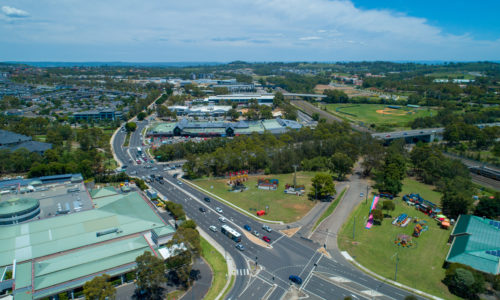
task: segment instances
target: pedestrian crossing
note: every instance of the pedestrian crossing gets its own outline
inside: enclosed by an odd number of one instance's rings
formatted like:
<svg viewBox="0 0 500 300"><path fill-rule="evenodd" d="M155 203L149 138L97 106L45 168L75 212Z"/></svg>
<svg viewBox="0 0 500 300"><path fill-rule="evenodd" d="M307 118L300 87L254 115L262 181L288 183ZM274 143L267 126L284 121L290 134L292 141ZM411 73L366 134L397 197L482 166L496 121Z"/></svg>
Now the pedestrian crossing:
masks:
<svg viewBox="0 0 500 300"><path fill-rule="evenodd" d="M236 275L243 276L250 275L250 271L247 269L237 269L236 271Z"/></svg>

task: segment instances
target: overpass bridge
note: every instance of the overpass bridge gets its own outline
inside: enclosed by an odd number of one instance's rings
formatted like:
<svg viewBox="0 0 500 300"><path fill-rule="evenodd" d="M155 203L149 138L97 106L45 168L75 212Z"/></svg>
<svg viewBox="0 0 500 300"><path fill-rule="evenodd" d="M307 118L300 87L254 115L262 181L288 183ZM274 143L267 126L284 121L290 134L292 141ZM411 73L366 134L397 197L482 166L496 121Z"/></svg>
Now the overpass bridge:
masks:
<svg viewBox="0 0 500 300"><path fill-rule="evenodd" d="M320 100L327 97L326 96L326 95L319 94L315 94L297 93L283 93L283 96L291 100L300 100L306 98L310 98L318 100Z"/></svg>
<svg viewBox="0 0 500 300"><path fill-rule="evenodd" d="M387 142L398 139L404 139L406 143L417 143L418 141L429 142L437 140L442 140L444 131L445 131L444 127L437 128L431 128L400 131L391 132L373 133L371 137L384 140ZM495 123L490 123L476 124L477 127L481 128L495 126L500 126L500 121Z"/></svg>

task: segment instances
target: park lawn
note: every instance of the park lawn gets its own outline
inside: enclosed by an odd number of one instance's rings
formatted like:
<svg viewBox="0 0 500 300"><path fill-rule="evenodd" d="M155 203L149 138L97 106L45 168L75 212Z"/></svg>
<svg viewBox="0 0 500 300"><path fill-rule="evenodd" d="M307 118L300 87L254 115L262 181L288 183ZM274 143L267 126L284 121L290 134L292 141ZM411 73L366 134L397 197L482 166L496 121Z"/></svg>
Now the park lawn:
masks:
<svg viewBox="0 0 500 300"><path fill-rule="evenodd" d="M404 203L400 196L393 200L397 208L389 214L394 218L405 212L410 217L426 220L429 227L428 231L422 233L419 238L412 237L415 246L411 248L398 248L394 242L398 234L412 235L415 223L411 222L404 228L398 227L391 224L393 218L386 218L381 225L375 225L369 230L364 228L368 217L370 201L366 204L362 203L354 210L349 219L343 226L339 235L338 241L340 249L345 250L362 265L382 276L394 280L397 252L399 257L397 281L410 287L418 289L445 299L460 299L450 293L447 288L441 281L445 275L445 271L442 267L450 246L446 244L452 230L440 229L436 221ZM406 192L420 193L425 199L434 202L439 202L439 193L432 191L432 187L405 178L402 195Z"/></svg>
<svg viewBox="0 0 500 300"><path fill-rule="evenodd" d="M297 185L305 185L306 190L303 196L292 195L284 193L285 184L293 184L293 180L294 174L267 175L255 176L249 176L248 181L244 183L248 189L243 192L230 192L227 183L228 179L203 179L195 180L194 183L203 188L253 214L258 210L266 210L266 206L268 207L267 212L264 218L268 220L282 221L287 223L296 221L300 219L314 206L315 202L308 199L307 194L311 188L311 180L316 173L314 172L297 172ZM279 179L279 185L276 191L262 190L257 188L257 183L259 178L274 179Z"/></svg>
<svg viewBox="0 0 500 300"><path fill-rule="evenodd" d="M212 283L209 290L203 299L215 299L219 294L225 285L226 283L227 268L227 264L222 254L217 251L209 242L200 236L200 242L202 250L202 254L203 258L207 261L211 268L213 273L213 278ZM228 291L231 287L229 285Z"/></svg>
<svg viewBox="0 0 500 300"><path fill-rule="evenodd" d="M426 200L430 201L436 204L440 205L441 201L442 194L434 190L434 187L420 182L416 180L409 178L405 178L403 181L403 187L400 196L407 194L413 193L414 194L418 194ZM398 199L402 199L399 196Z"/></svg>
<svg viewBox="0 0 500 300"><path fill-rule="evenodd" d="M436 115L436 110L432 108L415 108L403 107L400 109L391 109L386 106L388 105L380 104L327 104L326 107L329 112L336 115L354 122L361 122L367 125L373 124L378 125L385 125L394 127L405 128L409 122L418 117L430 116L433 111ZM380 113L376 111L384 110L385 113Z"/></svg>

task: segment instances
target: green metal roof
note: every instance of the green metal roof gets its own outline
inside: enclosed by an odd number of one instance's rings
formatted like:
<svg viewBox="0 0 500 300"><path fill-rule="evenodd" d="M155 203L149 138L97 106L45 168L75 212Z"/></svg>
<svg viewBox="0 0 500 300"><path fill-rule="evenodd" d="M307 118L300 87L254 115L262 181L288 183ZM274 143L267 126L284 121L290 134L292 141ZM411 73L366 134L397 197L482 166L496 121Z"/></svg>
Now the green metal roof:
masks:
<svg viewBox="0 0 500 300"><path fill-rule="evenodd" d="M138 193L129 193L94 199L96 209L46 219L38 220L27 223L2 227L0 229L0 266L10 265L15 258L20 262L72 249L78 248L148 230L167 226L163 222L140 196ZM96 232L108 230L118 228L120 232L103 235L97 238Z"/></svg>
<svg viewBox="0 0 500 300"><path fill-rule="evenodd" d="M160 123L153 125L150 130L150 131L154 131L160 133L172 133L177 123Z"/></svg>
<svg viewBox="0 0 500 300"><path fill-rule="evenodd" d="M500 274L500 256L492 254L492 251L500 254L500 228L491 224L496 221L471 215L461 215L458 220L452 233L454 240L447 257L447 262L455 262L467 265L486 273L496 274Z"/></svg>
<svg viewBox="0 0 500 300"><path fill-rule="evenodd" d="M283 128L276 119L273 119L269 120L263 120L262 123L263 125L266 130L279 129Z"/></svg>
<svg viewBox="0 0 500 300"><path fill-rule="evenodd" d="M155 228L154 230L158 237L162 237L163 236L168 235L175 232L175 230L170 226L163 226L165 227Z"/></svg>
<svg viewBox="0 0 500 300"><path fill-rule="evenodd" d="M15 283L16 289L18 289L26 287L31 286L32 282L32 265L31 261L25 263L17 264L16 267Z"/></svg>
<svg viewBox="0 0 500 300"><path fill-rule="evenodd" d="M118 194L114 187L103 187L105 188L91 190L89 193L93 199L96 198L105 197L109 196L116 195Z"/></svg>
<svg viewBox="0 0 500 300"><path fill-rule="evenodd" d="M78 278L132 262L145 251L150 251L149 245L142 235L122 240L117 240L97 246L89 248L84 248L80 250L57 256L41 261L35 262L35 290L41 289Z"/></svg>
<svg viewBox="0 0 500 300"><path fill-rule="evenodd" d="M29 198L11 198L9 199L0 201L0 217L4 216L8 216L21 212L32 209L39 205L39 201L35 199Z"/></svg>

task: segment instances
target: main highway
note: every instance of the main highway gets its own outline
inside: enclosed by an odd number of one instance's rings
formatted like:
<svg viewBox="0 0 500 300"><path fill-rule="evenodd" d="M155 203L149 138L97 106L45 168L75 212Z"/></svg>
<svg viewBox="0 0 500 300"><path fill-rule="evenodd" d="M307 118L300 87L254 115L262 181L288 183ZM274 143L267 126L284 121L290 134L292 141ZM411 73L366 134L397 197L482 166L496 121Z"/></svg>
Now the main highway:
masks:
<svg viewBox="0 0 500 300"><path fill-rule="evenodd" d="M163 175L163 182L154 181L149 184L170 201L182 204L187 215L197 223L198 227L210 235L225 250L223 255L233 258L236 268L236 278L233 287L225 299L269 299L276 300L290 298L293 290L299 297L302 293L309 296L309 299L343 299L348 296L357 299L402 299L411 294L407 291L392 286L371 277L360 271L340 256L336 254L332 260L316 250L322 246L295 236L289 237L276 230L268 233L261 228L263 224L248 216L241 213L194 188L185 181L173 177L173 171L164 171L164 165L155 163L149 168L145 168L144 163L136 164L137 147L143 147L143 138L140 134L147 125L147 121L140 121L135 132L131 134L129 147L123 147L126 132L118 130L113 140L113 152L123 165L127 165L127 173L139 177L152 175ZM245 248L242 252L236 248L236 243L220 232L220 227L223 223L218 218L222 216L226 218L226 224L235 229L242 234L242 243ZM272 239L268 247L264 247L250 240L245 233L244 224L259 232L261 237L265 235ZM304 282L298 286L287 279L291 274L300 276ZM217 232L213 232L208 228L212 225L217 226ZM223 213L216 212L215 207L221 208ZM210 202L204 201L205 197L210 197ZM201 207L206 209L202 213ZM297 289L292 289L293 284Z"/></svg>

